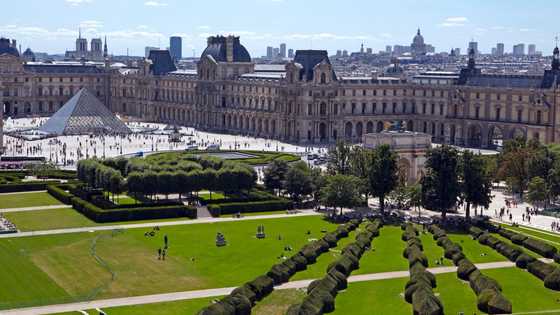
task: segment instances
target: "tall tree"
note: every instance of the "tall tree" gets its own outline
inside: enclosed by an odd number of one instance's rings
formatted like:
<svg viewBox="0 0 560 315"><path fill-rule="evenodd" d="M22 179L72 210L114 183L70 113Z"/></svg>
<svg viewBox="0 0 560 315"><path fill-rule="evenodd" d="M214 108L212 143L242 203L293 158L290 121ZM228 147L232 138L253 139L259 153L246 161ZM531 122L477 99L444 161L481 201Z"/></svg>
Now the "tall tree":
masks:
<svg viewBox="0 0 560 315"><path fill-rule="evenodd" d="M340 207L341 214L344 207L350 208L360 203L360 198L359 187L361 182L356 176L338 174L328 177L326 185L321 190L321 199L324 204L335 208Z"/></svg>
<svg viewBox="0 0 560 315"><path fill-rule="evenodd" d="M369 190L372 195L379 198L380 211L384 214L385 206L385 201L386 195L392 191L397 186L398 178L397 156L395 152L391 150L389 145L381 145L376 148L374 154L370 157L370 162L368 178Z"/></svg>
<svg viewBox="0 0 560 315"><path fill-rule="evenodd" d="M288 170L288 166L287 162L280 160L275 160L267 166L264 171L264 184L267 190L274 191L279 191L282 187L286 174Z"/></svg>
<svg viewBox="0 0 560 315"><path fill-rule="evenodd" d="M290 196L294 201L299 202L301 201L301 197L307 195L311 194L313 191L313 184L312 179L310 175L310 170L305 162L301 161L290 166L285 178L284 185L284 189Z"/></svg>
<svg viewBox="0 0 560 315"><path fill-rule="evenodd" d="M535 177L531 179L528 185L527 200L537 208L540 204L545 204L548 194L546 184L544 180L540 177Z"/></svg>
<svg viewBox="0 0 560 315"><path fill-rule="evenodd" d="M340 139L333 148L329 149L328 156L327 168L329 173L333 175L335 174L350 175L351 171L351 146Z"/></svg>
<svg viewBox="0 0 560 315"><path fill-rule="evenodd" d="M448 146L445 145L432 149L428 152L426 164L426 175L421 179L422 189L422 203L423 207L430 210L439 211L442 213L442 217L445 221L447 211L456 205L460 192L460 188L458 180L458 155L456 150Z"/></svg>
<svg viewBox="0 0 560 315"><path fill-rule="evenodd" d="M466 150L462 153L460 166L461 172L461 198L466 204L466 218L470 219L470 211L471 205L476 207L480 206L485 208L489 207L492 198L491 193L491 180L486 172L484 160L483 160L481 155L475 155L471 152Z"/></svg>

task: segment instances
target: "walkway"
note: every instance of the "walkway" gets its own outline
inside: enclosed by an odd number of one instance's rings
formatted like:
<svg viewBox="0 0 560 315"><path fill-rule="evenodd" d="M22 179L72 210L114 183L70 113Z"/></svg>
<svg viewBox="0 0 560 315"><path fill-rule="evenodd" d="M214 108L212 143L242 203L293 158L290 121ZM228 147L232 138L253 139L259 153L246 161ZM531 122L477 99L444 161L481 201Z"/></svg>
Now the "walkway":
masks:
<svg viewBox="0 0 560 315"><path fill-rule="evenodd" d="M61 229L13 233L0 235L0 239L5 238L28 237L33 236L58 235L61 234L82 233L100 231L106 231L127 229L159 227L185 225L210 223L231 222L257 220L270 219L311 216L322 215L312 210L303 210L295 214L282 214L262 215L250 216L239 218L228 217L226 218L205 218L190 220L183 220L159 222L155 222L132 224L111 225Z"/></svg>
<svg viewBox="0 0 560 315"><path fill-rule="evenodd" d="M25 315L48 314L60 313L99 308L105 308L165 302L203 298L217 297L227 295L237 287L226 287L213 289L179 292L151 295L101 300L94 301L63 304L17 309L2 311L0 314L11 315ZM361 275L351 276L347 279L349 283L357 282L382 280L409 277L409 271L397 271L395 272L389 272ZM477 264L477 268L482 270L515 267L514 263L507 261L497 262ZM301 280L299 281L294 281L275 287L276 290L305 288L314 280ZM426 269L434 274L452 273L456 271L457 267L438 267ZM551 262L547 259L540 259L544 262Z"/></svg>
<svg viewBox="0 0 560 315"><path fill-rule="evenodd" d="M4 209L0 208L0 213L17 212L35 211L46 210L59 209L63 209L72 208L72 206L71 205L67 205L61 204L62 205L42 206L34 207L14 208L10 208Z"/></svg>

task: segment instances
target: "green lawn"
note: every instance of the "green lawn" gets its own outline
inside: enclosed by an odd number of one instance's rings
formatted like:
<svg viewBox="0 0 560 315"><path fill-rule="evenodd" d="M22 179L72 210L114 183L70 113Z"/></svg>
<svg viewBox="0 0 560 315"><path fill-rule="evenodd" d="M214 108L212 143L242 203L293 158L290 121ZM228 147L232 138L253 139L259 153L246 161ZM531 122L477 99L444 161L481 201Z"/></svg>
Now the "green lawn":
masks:
<svg viewBox="0 0 560 315"><path fill-rule="evenodd" d="M210 200L218 200L225 199L226 197L223 193L219 192L212 192L212 194L211 194L208 192L202 192L204 193L199 193L198 196L200 198L207 201Z"/></svg>
<svg viewBox="0 0 560 315"><path fill-rule="evenodd" d="M34 211L8 212L3 215L15 224L20 231L30 231L79 227L94 226L97 224L90 220L72 208L67 208L63 209L41 210Z"/></svg>
<svg viewBox="0 0 560 315"><path fill-rule="evenodd" d="M355 241L356 231L352 231L348 237L340 239L337 244L337 247L329 249L329 252L325 253L318 257L316 263L308 266L306 270L301 271L295 274L290 280L291 281L307 279L316 279L324 277L326 273L328 265L340 257L342 249L347 245Z"/></svg>
<svg viewBox="0 0 560 315"><path fill-rule="evenodd" d="M252 314L257 315L284 315L290 306L297 303L300 303L306 295L306 289L290 289L288 290L277 290L273 291L270 295L261 301L256 304L252 311Z"/></svg>
<svg viewBox="0 0 560 315"><path fill-rule="evenodd" d="M373 240L371 250L364 253L360 261L360 268L352 274L364 274L384 272L408 270L408 264L402 255L406 243L401 240L402 230L396 226L384 226L380 231L380 235Z"/></svg>
<svg viewBox="0 0 560 315"><path fill-rule="evenodd" d="M118 297L202 289L236 286L267 272L272 265L278 262L285 246L289 245L297 250L311 239L321 238L323 229L334 230L335 226L314 216L282 219L187 225L161 228L156 237L147 237L143 234L152 229L129 229L119 233L105 232L57 235L0 240L0 247L4 253L0 257L0 281L6 285L0 286L0 309L23 305L52 304L74 299ZM168 258L165 262L156 259L156 250L163 246L163 234L169 235L170 248ZM103 259L116 276L112 281L110 272L100 265L92 255L94 240L97 255ZM229 245L218 249L215 245L216 232L223 232ZM259 224L264 224L267 238L262 240L256 239L255 234ZM286 251L286 257L294 253ZM33 283L33 288L29 290L29 283ZM277 240L280 234L283 240ZM310 229L311 235L305 234Z"/></svg>
<svg viewBox="0 0 560 315"><path fill-rule="evenodd" d="M541 240L548 241L550 244L560 248L560 235L556 234L552 232L547 232L536 229L524 227L515 227L503 224L502 226L513 231L537 238Z"/></svg>
<svg viewBox="0 0 560 315"><path fill-rule="evenodd" d="M6 209L13 208L35 207L44 206L59 205L63 204L49 194L45 192L37 192L35 193L7 194L0 194L0 208Z"/></svg>
<svg viewBox="0 0 560 315"><path fill-rule="evenodd" d="M518 268L504 268L502 269L483 270L485 274L497 280L502 287L504 295L512 301L513 311L515 313L554 311L559 312L548 312L545 314L560 314L560 292L551 290L545 288L542 281L526 271Z"/></svg>
<svg viewBox="0 0 560 315"><path fill-rule="evenodd" d="M472 262L476 264L479 263L483 263L503 261L507 261L507 259L490 247L482 245L475 240L473 240L471 236L467 234L448 234L448 237L454 242L458 244L463 248L463 252L466 257Z"/></svg>

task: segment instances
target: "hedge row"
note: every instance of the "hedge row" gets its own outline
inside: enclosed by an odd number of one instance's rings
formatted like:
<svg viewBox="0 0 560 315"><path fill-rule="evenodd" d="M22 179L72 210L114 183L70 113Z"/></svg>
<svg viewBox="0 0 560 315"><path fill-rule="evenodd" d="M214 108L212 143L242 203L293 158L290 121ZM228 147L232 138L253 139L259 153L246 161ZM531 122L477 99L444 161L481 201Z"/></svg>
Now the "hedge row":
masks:
<svg viewBox="0 0 560 315"><path fill-rule="evenodd" d="M359 261L363 254L370 246L373 239L379 235L379 229L382 225L381 220L377 219L372 222L367 224L365 230L356 236L356 241L348 245L343 249L340 258L330 264L327 268L325 277L314 281L307 287L307 295L301 303L293 305L287 311L287 315L316 315L333 312L335 309L335 299L339 291L343 290L347 288L347 278L352 271L359 268Z"/></svg>
<svg viewBox="0 0 560 315"><path fill-rule="evenodd" d="M452 260L457 267L457 277L465 281L469 281L471 288L477 296L477 306L480 311L490 314L512 314L512 304L501 292L501 288L497 281L481 273L473 263L464 256L460 245L455 243L448 238L444 230L434 224L427 228L434 236L439 246L443 248L445 257ZM480 236L485 233L473 226L470 230L471 234Z"/></svg>
<svg viewBox="0 0 560 315"><path fill-rule="evenodd" d="M52 196L61 202L68 205L72 204L71 200L74 196L70 193L65 191L66 186L58 185L49 185L47 188L47 192Z"/></svg>
<svg viewBox="0 0 560 315"><path fill-rule="evenodd" d="M261 300L272 292L275 285L279 285L288 281L291 276L297 272L306 269L307 265L315 263L318 256L327 251L332 247L336 246L336 242L343 237L347 237L349 233L357 228L361 222L358 220L351 220L349 223L338 226L336 230L325 234L323 238L317 240L305 245L301 250L288 259L281 263L275 265L268 271L266 275L262 275L251 281L235 289L227 296L215 303L200 310L197 315L250 315L252 308L256 302Z"/></svg>
<svg viewBox="0 0 560 315"><path fill-rule="evenodd" d="M496 238L488 233L484 232L477 237L480 243L491 247L510 260L515 263L518 268L526 269L529 272L543 281L545 287L554 290L560 291L560 268L543 262L526 253L519 247L511 245ZM500 228L497 233L510 240L515 244L519 244L546 257L556 256L556 248L540 241L529 238L526 236L512 231Z"/></svg>
<svg viewBox="0 0 560 315"><path fill-rule="evenodd" d="M402 240L407 242L407 246L403 252L403 256L408 259L409 263L410 278L405 287L405 300L412 304L413 314L444 315L443 304L434 294L432 289L436 287L436 277L426 269L428 262L427 258L423 252L423 248L418 231L410 222L401 226L404 231L402 236Z"/></svg>
<svg viewBox="0 0 560 315"><path fill-rule="evenodd" d="M510 240L515 244L520 245L547 258L554 258L557 253L557 248L545 242L540 240L534 239L525 235L501 228L498 230L498 234Z"/></svg>
<svg viewBox="0 0 560 315"><path fill-rule="evenodd" d="M8 184L0 185L0 193L12 193L16 192L37 191L46 190L48 185L57 184L61 182L57 181L29 181L31 182L20 183Z"/></svg>
<svg viewBox="0 0 560 315"><path fill-rule="evenodd" d="M291 201L283 199L276 200L263 201L251 202L229 203L215 204L208 205L208 209L212 216L217 217L221 215L225 215L239 213L244 213L263 212L283 210L289 210L293 208L293 205Z"/></svg>
<svg viewBox="0 0 560 315"><path fill-rule="evenodd" d="M265 201L282 199L268 192L257 189L254 189L247 192L248 193L241 192L234 194L228 194L227 198L215 199L208 199L198 198L201 204L206 205L214 204L231 203L248 202Z"/></svg>
<svg viewBox="0 0 560 315"><path fill-rule="evenodd" d="M84 200L77 197L71 197L71 203L73 208L95 222L100 223L141 220L172 218L187 217L193 219L197 217L197 211L195 208L189 207L183 205L179 206L163 206L114 209L102 209Z"/></svg>

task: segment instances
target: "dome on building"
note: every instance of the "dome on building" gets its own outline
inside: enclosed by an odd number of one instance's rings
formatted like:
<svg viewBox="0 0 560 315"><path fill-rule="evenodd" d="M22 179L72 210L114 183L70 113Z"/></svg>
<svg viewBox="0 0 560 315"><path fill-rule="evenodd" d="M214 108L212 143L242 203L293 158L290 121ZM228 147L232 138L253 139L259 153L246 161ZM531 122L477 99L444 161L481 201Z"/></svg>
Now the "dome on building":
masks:
<svg viewBox="0 0 560 315"><path fill-rule="evenodd" d="M413 39L413 44L418 45L424 45L424 39L422 35L421 34L420 29L418 29L416 34Z"/></svg>
<svg viewBox="0 0 560 315"><path fill-rule="evenodd" d="M23 58L27 61L35 61L36 59L35 55L31 49L29 48L27 48L22 55Z"/></svg>
<svg viewBox="0 0 560 315"><path fill-rule="evenodd" d="M208 43L207 47L202 54L201 59L207 56L211 56L216 62L251 62L251 58L249 53L245 47L240 43L239 37L230 36L226 37L222 36L214 36L208 38ZM231 51L231 59L228 59L228 48L230 44L233 49Z"/></svg>
<svg viewBox="0 0 560 315"><path fill-rule="evenodd" d="M19 57L19 53L17 49L10 44L10 40L6 38L0 38L0 55L7 54Z"/></svg>

